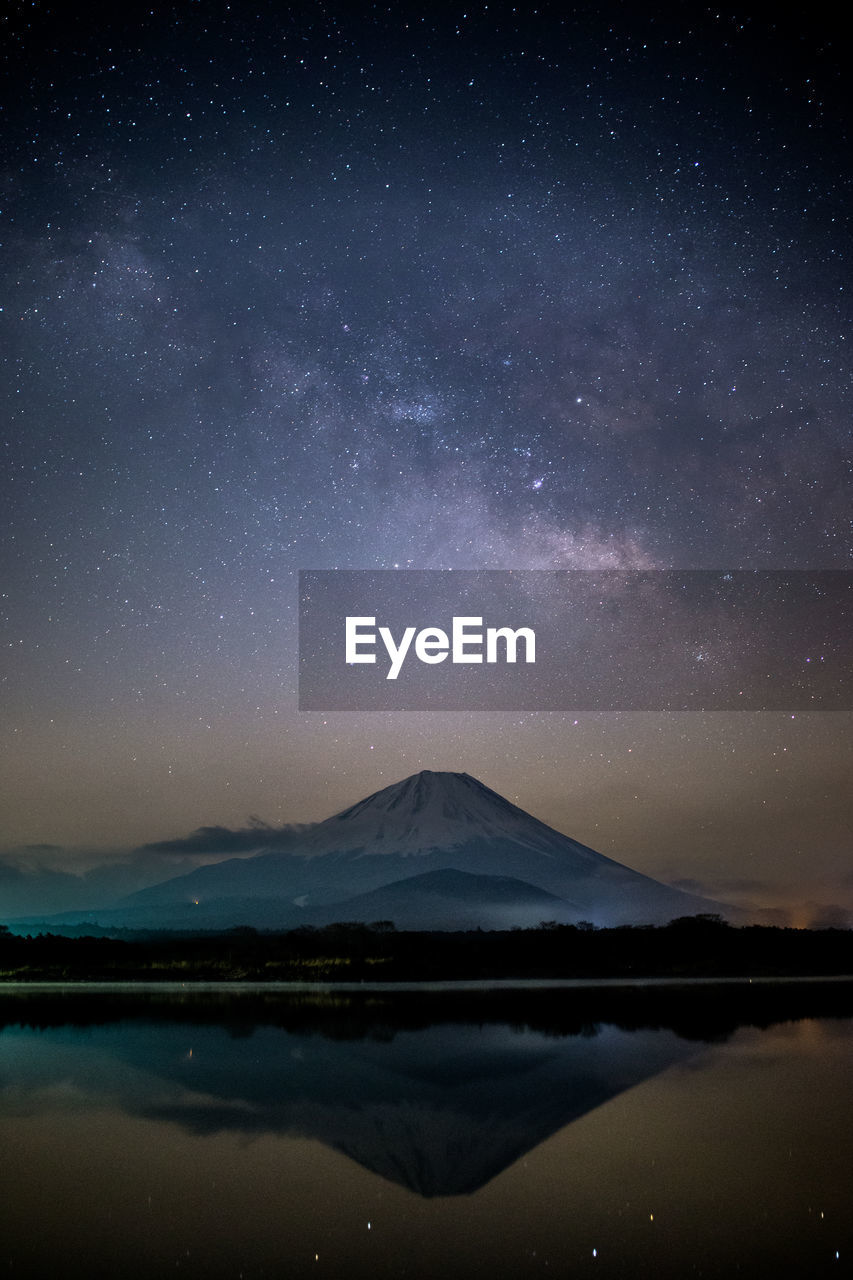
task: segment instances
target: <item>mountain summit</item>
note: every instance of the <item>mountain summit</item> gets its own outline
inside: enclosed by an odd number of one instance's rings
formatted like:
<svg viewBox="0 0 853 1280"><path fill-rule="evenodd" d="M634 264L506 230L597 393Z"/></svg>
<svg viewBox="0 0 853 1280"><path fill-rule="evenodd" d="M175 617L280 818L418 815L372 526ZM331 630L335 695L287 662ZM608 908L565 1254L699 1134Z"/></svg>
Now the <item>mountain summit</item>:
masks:
<svg viewBox="0 0 853 1280"><path fill-rule="evenodd" d="M395 853L405 856L424 854L440 848L458 848L473 839L513 839L523 846L542 851L556 832L468 774L424 770L377 792L319 824L313 831L322 844L343 834L348 846L358 840L373 854Z"/></svg>
<svg viewBox="0 0 853 1280"><path fill-rule="evenodd" d="M218 862L133 894L107 911L74 913L74 919L137 928L227 928L236 925L281 928L359 920L391 920L401 929L442 929L534 927L544 920L568 923L587 920L599 925L665 923L673 917L721 910L720 905L676 890L639 873L558 832L466 773L422 771L375 793L319 823L275 834L276 848L263 847L270 834L260 828L256 854Z"/></svg>

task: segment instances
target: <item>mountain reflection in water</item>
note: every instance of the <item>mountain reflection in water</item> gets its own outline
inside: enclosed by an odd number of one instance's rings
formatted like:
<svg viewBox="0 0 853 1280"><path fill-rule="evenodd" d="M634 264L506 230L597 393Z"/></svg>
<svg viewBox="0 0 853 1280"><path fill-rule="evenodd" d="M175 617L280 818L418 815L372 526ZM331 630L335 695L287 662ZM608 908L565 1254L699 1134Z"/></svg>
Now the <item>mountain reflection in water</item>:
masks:
<svg viewBox="0 0 853 1280"><path fill-rule="evenodd" d="M180 1021L181 1006L149 1004L142 1017L127 1017L121 1005L93 1003L84 1037L66 1020L83 1017L84 1009L30 1001L18 1012L28 1021L43 1020L40 1032L20 1032L0 1038L3 1077L20 1091L63 1088L75 1097L103 1091L129 1115L174 1123L199 1136L225 1131L316 1138L376 1173L423 1196L459 1195L477 1190L541 1142L592 1109L695 1052L695 1045L666 1028L624 1029L610 1024L578 1023L570 1005L549 1009L545 1025L536 1029L537 1012L531 1004L525 1022L509 997L504 1012L493 1003L469 999L453 1019L433 1022L434 1009L417 1010L418 999L402 994L394 998L282 999L270 1025L271 1008L237 1001L217 1018L216 1004L207 1005L208 1020ZM21 1052L22 1034L40 1051L40 1062ZM16 1081L16 1060L26 1068Z"/></svg>
<svg viewBox="0 0 853 1280"><path fill-rule="evenodd" d="M660 1277L688 1274L700 1259L702 1274L822 1274L851 1242L844 1208L849 1194L853 1137L846 1137L853 1063L851 983L763 988L441 992L170 992L0 991L0 1142L7 1153L0 1263L16 1276L224 1276L517 1276L547 1266L558 1274Z"/></svg>

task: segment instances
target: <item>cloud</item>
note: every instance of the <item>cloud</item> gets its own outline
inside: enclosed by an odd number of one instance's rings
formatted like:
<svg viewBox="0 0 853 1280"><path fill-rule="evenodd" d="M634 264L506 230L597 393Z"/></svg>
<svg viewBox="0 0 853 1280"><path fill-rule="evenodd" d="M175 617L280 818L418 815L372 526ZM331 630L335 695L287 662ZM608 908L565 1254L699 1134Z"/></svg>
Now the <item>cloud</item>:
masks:
<svg viewBox="0 0 853 1280"><path fill-rule="evenodd" d="M254 819L250 826L236 830L221 826L201 826L187 836L173 838L144 845L135 851L137 855L147 857L179 854L207 860L211 856L235 856L252 854L263 850L286 849L292 846L296 837L306 830L308 824L288 824L277 829Z"/></svg>
<svg viewBox="0 0 853 1280"><path fill-rule="evenodd" d="M188 835L106 855L103 850L71 849L45 844L22 846L0 853L0 922L22 917L46 917L60 912L102 908L138 890L187 874L201 865L269 850L289 848L305 826L297 824L274 828L255 818L244 828L234 830L219 826L200 827Z"/></svg>
<svg viewBox="0 0 853 1280"><path fill-rule="evenodd" d="M87 891L83 879L79 876L45 866L28 866L25 861L20 861L16 852L0 857L0 921L10 920L17 916L27 915L42 911L48 913L86 905Z"/></svg>
<svg viewBox="0 0 853 1280"><path fill-rule="evenodd" d="M845 929L853 927L853 911L837 903L823 903L811 900L786 906L757 906L754 898L772 901L779 896L779 885L756 878L729 878L711 879L681 878L669 881L673 886L686 892L719 900L733 900L733 904L748 912L752 923L769 926L819 929L834 928ZM848 883L853 882L853 877L848 877Z"/></svg>
<svg viewBox="0 0 853 1280"><path fill-rule="evenodd" d="M710 880L701 880L694 878L681 878L669 881L673 886L686 892L702 896L718 897L727 894L737 895L744 894L773 894L777 887L765 880L748 878L725 878Z"/></svg>
<svg viewBox="0 0 853 1280"><path fill-rule="evenodd" d="M782 928L790 927L795 923L792 911L786 907L757 905L755 897L773 900L778 895L778 885L756 878L739 878L701 879L690 877L668 880L674 887L691 894L730 904L746 914L745 918L749 923Z"/></svg>
<svg viewBox="0 0 853 1280"><path fill-rule="evenodd" d="M807 927L814 929L825 929L829 928L848 929L853 925L853 913L840 905L834 904L806 903L806 909L812 913Z"/></svg>

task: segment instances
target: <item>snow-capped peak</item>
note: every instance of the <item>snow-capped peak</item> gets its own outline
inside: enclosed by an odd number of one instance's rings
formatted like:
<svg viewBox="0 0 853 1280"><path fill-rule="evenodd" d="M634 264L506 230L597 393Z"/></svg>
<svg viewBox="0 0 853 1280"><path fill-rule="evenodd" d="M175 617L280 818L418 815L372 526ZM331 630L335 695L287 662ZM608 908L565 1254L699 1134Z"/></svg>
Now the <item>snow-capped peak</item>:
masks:
<svg viewBox="0 0 853 1280"><path fill-rule="evenodd" d="M355 843L370 848L371 853L389 852L411 854L458 846L473 838L504 838L539 848L557 834L552 830L477 780L464 773L436 772L425 770L381 790L319 824L315 834L325 842L339 831L351 849Z"/></svg>

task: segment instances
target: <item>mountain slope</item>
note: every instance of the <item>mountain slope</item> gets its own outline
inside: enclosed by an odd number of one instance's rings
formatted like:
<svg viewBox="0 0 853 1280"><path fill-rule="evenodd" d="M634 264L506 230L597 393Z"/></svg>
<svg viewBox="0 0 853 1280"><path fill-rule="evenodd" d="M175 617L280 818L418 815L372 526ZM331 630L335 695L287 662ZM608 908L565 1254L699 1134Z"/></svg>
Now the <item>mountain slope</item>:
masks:
<svg viewBox="0 0 853 1280"><path fill-rule="evenodd" d="M579 919L579 910L575 905L523 881L511 877L478 875L452 869L442 869L411 876L349 899L346 903L348 919L363 921L392 920L398 929L445 930L534 928L543 921L570 923ZM340 903L307 909L305 914L312 924L326 924L341 920Z"/></svg>
<svg viewBox="0 0 853 1280"><path fill-rule="evenodd" d="M467 774L424 771L383 789L322 822L300 830L287 851L279 849L198 868L194 872L135 893L108 912L75 913L75 918L136 927L227 927L235 922L284 927L299 923L400 917L401 928L506 927L494 924L496 916L509 920L588 919L599 925L666 922L675 916L720 910L720 905L665 886L559 833ZM441 872L444 880L423 879Z"/></svg>

